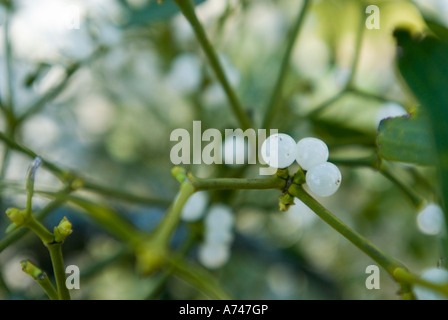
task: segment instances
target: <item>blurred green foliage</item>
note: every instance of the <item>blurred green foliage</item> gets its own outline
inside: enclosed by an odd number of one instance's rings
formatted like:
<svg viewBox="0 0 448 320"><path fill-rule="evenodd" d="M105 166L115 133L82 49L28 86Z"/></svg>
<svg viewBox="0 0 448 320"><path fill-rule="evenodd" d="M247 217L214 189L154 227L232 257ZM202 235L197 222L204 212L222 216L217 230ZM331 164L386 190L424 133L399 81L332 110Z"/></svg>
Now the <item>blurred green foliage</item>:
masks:
<svg viewBox="0 0 448 320"><path fill-rule="evenodd" d="M189 26L170 0L158 1L83 1L81 29L58 31L41 21L52 18L54 1L42 1L40 12L27 0L18 1L10 15L11 29L13 108L15 115L24 114L47 93L41 107L16 127L2 114L0 131L63 168L72 169L100 185L129 194L158 200L145 202L116 194L81 191L80 195L111 207L143 231L154 230L178 189L178 182L170 175L170 132L177 127L192 130L192 120L202 120L202 128L237 128L238 124ZM438 156L446 154L446 46L431 38L421 41L407 37L399 45L399 70L395 66L396 46L393 31L398 25L419 33L429 31L445 39L446 29L438 22L425 23L419 6L409 1L369 1L381 9L381 30L366 30L363 23L366 17L364 3L357 0L313 1L295 45L282 91L281 108L270 126L295 137L316 136L327 142L335 162L339 161L343 175L341 190L331 198L319 200L342 220L417 273L438 263L440 255L440 238L420 233L416 221L418 209L395 183L380 173L377 163L357 160L377 158L377 141L383 146L378 155L395 162L384 161L399 182L428 201L438 200L437 174L432 166L423 166L431 163L430 132L415 119L397 118L383 121L378 139L378 114L385 102L396 102L410 112L421 102L430 118ZM381 273L381 290L367 290L365 268L373 262L333 230L301 207L281 214L278 209L278 190L210 192L210 203L224 203L232 208L237 220L231 258L225 266L212 272L220 284L236 299L396 299L396 285L385 273ZM196 0L198 14L236 92L253 122L260 124L284 54L288 32L303 1L278 0L237 1L227 0ZM162 273L144 279L135 272L134 259L120 242L72 207L62 205L45 220L45 224L52 225L66 215L73 224L73 232L64 245L67 264L77 264L83 272L80 291L73 292L74 299L192 299L205 297L202 293L175 277ZM0 297L7 299L34 299L43 297L38 287L21 273L19 260L30 257L43 270L52 270L48 255L34 237L27 236L0 253ZM3 156L0 187L2 211L13 205L20 207L24 202L23 180L30 159L1 143ZM188 260L196 261L203 226L199 223L181 223L173 239L174 249L183 249ZM192 165L186 168L202 177L257 177L258 166L243 167ZM59 190L61 183L46 169L36 177L36 190ZM0 97L3 105L8 91L7 76L0 77ZM442 192L446 196L446 159L442 156ZM48 203L47 197L36 195L36 210ZM5 43L2 48L2 75L6 73ZM401 72L415 97L404 86L397 71ZM55 96L48 96L48 92L63 82ZM0 230L6 229L7 220L1 217ZM184 59L189 67L178 73ZM442 20L446 11L436 10ZM95 55L99 47L107 49Z"/></svg>

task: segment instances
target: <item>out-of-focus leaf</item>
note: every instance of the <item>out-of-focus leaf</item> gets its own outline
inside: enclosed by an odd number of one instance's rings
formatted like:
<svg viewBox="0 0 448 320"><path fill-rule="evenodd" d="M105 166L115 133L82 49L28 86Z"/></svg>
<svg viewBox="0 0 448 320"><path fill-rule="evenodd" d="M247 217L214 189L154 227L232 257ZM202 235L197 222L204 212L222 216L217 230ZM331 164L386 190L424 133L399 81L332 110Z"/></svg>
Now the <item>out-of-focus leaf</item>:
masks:
<svg viewBox="0 0 448 320"><path fill-rule="evenodd" d="M377 138L378 155L384 159L396 161L426 165L434 165L436 153L434 147L433 136L428 124L428 119L419 114L409 116L405 116L385 119L381 121Z"/></svg>
<svg viewBox="0 0 448 320"><path fill-rule="evenodd" d="M137 26L146 24L152 22L168 19L176 14L180 12L176 4L171 0L164 0L161 4L156 0L151 0L147 5L139 9L132 9L129 13L127 22L122 26L124 27ZM199 5L207 0L193 0L194 4Z"/></svg>
<svg viewBox="0 0 448 320"><path fill-rule="evenodd" d="M447 224L448 222L448 178L448 43L433 37L412 37L409 31L403 29L399 29L394 32L398 46L398 55L397 59L399 71L409 87L420 102L428 115L431 129L437 153L436 161L439 171L439 176L445 209L445 219Z"/></svg>
<svg viewBox="0 0 448 320"><path fill-rule="evenodd" d="M374 134L351 128L342 127L340 123L331 122L327 120L317 119L312 120L313 125L313 129L316 134L321 137L325 140L327 144L336 145L341 145L353 143L360 143L368 145L374 145L375 139Z"/></svg>

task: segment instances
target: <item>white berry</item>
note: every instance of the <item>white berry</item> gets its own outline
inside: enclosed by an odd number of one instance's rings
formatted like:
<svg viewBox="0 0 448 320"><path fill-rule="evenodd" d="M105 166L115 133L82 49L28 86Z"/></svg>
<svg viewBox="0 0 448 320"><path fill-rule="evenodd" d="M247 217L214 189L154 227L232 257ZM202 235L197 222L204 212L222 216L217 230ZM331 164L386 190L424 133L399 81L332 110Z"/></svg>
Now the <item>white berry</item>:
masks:
<svg viewBox="0 0 448 320"><path fill-rule="evenodd" d="M216 204L211 207L209 212L205 219L205 224L206 228L211 230L212 232L218 229L223 229L230 230L233 226L234 222L234 218L231 209L227 206L220 204Z"/></svg>
<svg viewBox="0 0 448 320"><path fill-rule="evenodd" d="M448 285L448 271L444 269L435 268L431 268L426 270L422 273L421 278L432 283L440 285ZM444 295L428 288L419 285L415 285L414 289L417 299L424 300L443 300L447 298Z"/></svg>
<svg viewBox="0 0 448 320"><path fill-rule="evenodd" d="M198 258L201 264L210 269L215 269L220 267L224 265L228 260L230 256L230 249L228 245L217 244L213 243L206 243L199 246Z"/></svg>
<svg viewBox="0 0 448 320"><path fill-rule="evenodd" d="M306 174L306 182L311 192L318 196L325 197L331 196L333 194L337 191L341 183L342 179L341 173L337 167L333 164L326 161L325 163L315 166L308 170Z"/></svg>
<svg viewBox="0 0 448 320"><path fill-rule="evenodd" d="M296 159L298 163L304 170L308 170L317 165L324 163L328 160L329 155L329 151L327 146L322 140L315 138L311 137L307 137L300 140L297 144Z"/></svg>
<svg viewBox="0 0 448 320"><path fill-rule="evenodd" d="M181 216L182 220L187 221L197 221L202 217L204 212L207 205L208 200L207 193L203 191L199 191L192 195L185 204L182 211Z"/></svg>
<svg viewBox="0 0 448 320"><path fill-rule="evenodd" d="M204 240L207 243L212 243L222 245L226 244L230 244L233 240L234 236L233 233L232 228L206 228Z"/></svg>
<svg viewBox="0 0 448 320"><path fill-rule="evenodd" d="M261 149L261 156L265 163L272 167L277 168L285 168L290 166L294 161L296 157L296 143L294 139L290 136L286 134L281 133L279 134L274 134L268 137L263 143Z"/></svg>
<svg viewBox="0 0 448 320"><path fill-rule="evenodd" d="M444 225L444 217L443 212L440 206L434 203L430 203L421 210L417 216L417 223L419 230L425 234L431 235L435 235L439 234L442 230L442 226Z"/></svg>

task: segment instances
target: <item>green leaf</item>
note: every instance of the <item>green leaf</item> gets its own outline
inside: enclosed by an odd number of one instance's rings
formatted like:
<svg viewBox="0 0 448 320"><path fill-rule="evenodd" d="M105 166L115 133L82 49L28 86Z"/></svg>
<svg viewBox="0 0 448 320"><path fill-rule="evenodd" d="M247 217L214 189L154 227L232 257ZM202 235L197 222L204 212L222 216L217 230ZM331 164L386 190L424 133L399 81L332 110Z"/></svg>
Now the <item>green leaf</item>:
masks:
<svg viewBox="0 0 448 320"><path fill-rule="evenodd" d="M136 9L131 9L128 20L122 27L138 26L157 21L169 19L176 14L180 12L176 4L171 0L166 0L159 4L157 0L151 0L147 5L142 8ZM199 5L207 0L193 0L194 4Z"/></svg>
<svg viewBox="0 0 448 320"><path fill-rule="evenodd" d="M428 123L428 119L419 113L409 116L405 116L385 119L381 121L377 138L377 142L378 154L381 158L389 160L424 165L435 165L435 158L436 154L433 141L433 136Z"/></svg>
<svg viewBox="0 0 448 320"><path fill-rule="evenodd" d="M425 18L425 21L428 27L436 36L442 40L447 41L448 41L448 28L437 22L436 21L429 18Z"/></svg>
<svg viewBox="0 0 448 320"><path fill-rule="evenodd" d="M406 83L420 102L428 115L436 151L436 161L439 172L439 177L445 210L445 219L448 224L448 183L448 72L448 43L433 37L412 37L409 31L403 29L399 29L394 32L398 46L398 54L397 61L399 70Z"/></svg>

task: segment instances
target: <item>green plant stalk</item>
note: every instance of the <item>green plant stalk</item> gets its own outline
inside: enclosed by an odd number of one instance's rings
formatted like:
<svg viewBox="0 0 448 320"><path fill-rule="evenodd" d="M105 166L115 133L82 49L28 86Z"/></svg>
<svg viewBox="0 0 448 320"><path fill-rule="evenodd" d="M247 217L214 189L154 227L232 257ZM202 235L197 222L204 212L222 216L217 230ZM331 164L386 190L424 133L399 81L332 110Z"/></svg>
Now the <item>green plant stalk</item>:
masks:
<svg viewBox="0 0 448 320"><path fill-rule="evenodd" d="M290 194L298 198L303 202L319 216L323 220L347 239L370 257L381 266L394 278L394 273L395 269L400 268L406 269L406 267L400 262L395 259L388 256L357 232L351 229L324 207L316 200L311 196L300 186L296 184L292 184L288 191Z"/></svg>
<svg viewBox="0 0 448 320"><path fill-rule="evenodd" d="M49 250L52 263L57 286L58 296L60 300L70 300L70 293L66 285L66 278L62 252L62 243L53 242L47 245L48 250Z"/></svg>
<svg viewBox="0 0 448 320"><path fill-rule="evenodd" d="M359 24L356 36L355 45L355 49L354 56L352 60L351 68L350 69L350 73L345 86L345 91L353 86L358 67L361 48L363 36L363 32L365 28L365 11L364 13L365 8L364 4L361 2L359 8L360 13L359 18Z"/></svg>
<svg viewBox="0 0 448 320"><path fill-rule="evenodd" d="M283 189L286 184L286 180L280 178L276 175L273 175L268 178L263 179L251 178L226 178L206 179L195 177L189 174L189 178L196 190L228 190L251 189Z"/></svg>
<svg viewBox="0 0 448 320"><path fill-rule="evenodd" d="M419 209L424 205L425 201L422 197L413 191L413 190L403 183L393 175L389 168L383 164L385 163L379 164L379 158L375 155L359 158L329 158L329 162L336 164L348 166L358 166L367 167L378 171L387 179L391 182L403 192L411 202L413 206Z"/></svg>
<svg viewBox="0 0 448 320"><path fill-rule="evenodd" d="M10 289L6 283L4 279L2 270L1 269L2 266L0 266L0 288L4 290L3 291L8 297L11 293L11 291Z"/></svg>
<svg viewBox="0 0 448 320"><path fill-rule="evenodd" d="M65 188L54 195L55 199L50 202L43 208L34 215L34 219L37 221L41 221L46 217L54 210L59 207L65 202L66 198L70 191ZM31 230L27 228L21 228L16 230L9 234L4 238L0 242L0 253L6 248L14 243L20 239Z"/></svg>
<svg viewBox="0 0 448 320"><path fill-rule="evenodd" d="M182 260L184 259L172 258L168 258L167 261L172 270L174 274L185 281L201 291L203 293L213 299L224 300L230 300L231 298L219 285L215 279L205 270L199 266L194 266Z"/></svg>
<svg viewBox="0 0 448 320"><path fill-rule="evenodd" d="M0 131L0 139L8 146L12 149L24 154L33 159L38 156L36 153L24 146L23 146L16 142L6 134ZM42 162L43 166L49 170L57 177L62 181L66 181L67 177L70 174L66 171L65 171L52 163L42 158Z"/></svg>
<svg viewBox="0 0 448 320"><path fill-rule="evenodd" d="M49 232L45 226L44 226L32 216L30 216L26 222L24 226L28 228L34 232L42 241L45 245L49 244L53 242L54 242L54 235L50 232Z"/></svg>
<svg viewBox="0 0 448 320"><path fill-rule="evenodd" d="M47 295L51 300L59 300L59 297L57 292L47 275L45 273L45 277L41 280L42 279L35 279L35 280L41 287Z"/></svg>
<svg viewBox="0 0 448 320"><path fill-rule="evenodd" d="M129 202L134 203L146 204L157 205L165 206L170 204L170 199L161 199L160 197L148 196L142 196L127 192L96 184L89 181L84 181L82 187L84 190L88 190L104 196L113 198L114 199L118 199Z"/></svg>
<svg viewBox="0 0 448 320"><path fill-rule="evenodd" d="M168 243L171 236L180 222L182 210L185 204L190 197L196 191L193 185L187 178L181 185L179 192L162 220L152 235L154 240L155 241L166 247Z"/></svg>
<svg viewBox="0 0 448 320"><path fill-rule="evenodd" d="M191 25L198 40L209 61L212 68L213 69L218 80L221 84L228 98L231 107L240 124L241 128L244 130L253 127L251 122L248 116L237 97L228 80L212 45L208 39L206 33L195 12L195 8L193 2L190 0L174 0L180 10Z"/></svg>
<svg viewBox="0 0 448 320"><path fill-rule="evenodd" d="M324 101L315 107L308 113L307 118L311 119L315 119L316 118L326 109L330 106L338 101L347 93L344 89L333 96Z"/></svg>
<svg viewBox="0 0 448 320"><path fill-rule="evenodd" d="M66 200L86 212L102 227L131 247L134 248L141 243L144 233L135 227L126 219L119 216L116 212L109 208L79 197L69 196Z"/></svg>
<svg viewBox="0 0 448 320"><path fill-rule="evenodd" d="M426 201L417 194L410 188L399 180L391 173L389 169L383 166L381 166L379 170L381 174L397 186L408 198L411 202L417 209L421 209L425 202Z"/></svg>
<svg viewBox="0 0 448 320"><path fill-rule="evenodd" d="M104 186L99 185L83 178L78 175L63 169L57 166L44 158L40 157L42 161L42 166L49 170L52 173L62 182L67 183L77 182L80 188L94 192L98 194L110 197L117 198L127 201L136 202L147 204L154 204L167 205L169 200L163 199L156 199L153 197L146 196L144 197L131 194L130 193ZM0 140L4 142L8 147L25 155L33 159L38 156L35 152L17 143L6 134L0 131Z"/></svg>
<svg viewBox="0 0 448 320"><path fill-rule="evenodd" d="M394 272L394 278L403 283L406 283L412 285L420 285L427 288L441 293L448 297L448 285L442 285L436 284L432 282L424 280L419 277L414 275L406 270L402 268L397 268Z"/></svg>
<svg viewBox="0 0 448 320"><path fill-rule="evenodd" d="M291 56L297 39L304 22L306 14L310 5L311 0L305 0L301 6L300 11L292 28L288 37L287 42L286 50L282 59L280 70L278 75L277 80L264 116L261 127L267 130L270 128L270 125L274 117L278 112L281 105L282 91L284 83L289 67Z"/></svg>
<svg viewBox="0 0 448 320"><path fill-rule="evenodd" d="M6 102L5 100L6 109L9 114L13 116L14 112L14 108L13 103L14 103L13 92L13 81L12 76L13 78L12 63L12 51L11 44L9 36L9 21L10 11L6 10L6 14L4 25L4 32L3 37L4 37L5 63L7 89Z"/></svg>
<svg viewBox="0 0 448 320"><path fill-rule="evenodd" d="M65 77L54 88L50 89L41 96L31 103L28 107L25 112L17 117L17 123L20 124L24 122L28 118L37 113L43 109L47 103L53 100L66 88L70 81L73 75L84 65L88 63L107 51L106 47L100 46L88 57L81 61L75 62L67 67Z"/></svg>
<svg viewBox="0 0 448 320"><path fill-rule="evenodd" d="M35 280L37 284L39 284L44 291L51 300L59 300L59 297L57 292L51 281L49 279L46 273L41 270L28 261L23 261L22 263L21 261L22 269L23 271Z"/></svg>

